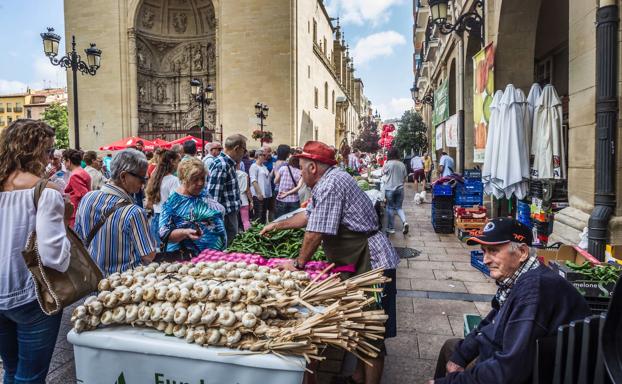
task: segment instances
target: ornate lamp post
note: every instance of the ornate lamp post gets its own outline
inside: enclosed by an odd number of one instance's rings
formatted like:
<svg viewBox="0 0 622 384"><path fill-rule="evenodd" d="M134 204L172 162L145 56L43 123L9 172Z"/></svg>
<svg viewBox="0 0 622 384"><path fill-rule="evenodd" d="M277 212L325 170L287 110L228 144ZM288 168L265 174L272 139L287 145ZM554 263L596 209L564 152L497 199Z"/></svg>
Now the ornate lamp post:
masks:
<svg viewBox="0 0 622 384"><path fill-rule="evenodd" d="M78 100L77 71L94 76L100 66L102 51L96 47L95 43L91 43L89 48L85 49L87 57L87 62L81 61L81 56L76 52L75 45L75 36L72 35L72 49L62 58L57 59L59 45L61 38L58 34L55 34L53 28L47 28L47 32L39 34L43 38L44 54L49 58L52 65L59 66L66 69L71 69L72 73L73 100L74 120L75 148L80 149L79 138L79 121Z"/></svg>
<svg viewBox="0 0 622 384"><path fill-rule="evenodd" d="M438 26L439 31L443 34L449 34L453 32L461 34L466 30L470 35L473 31L477 31L478 35L483 43L484 39L483 29L484 31L484 17L477 12L477 8L484 9L484 4L483 0L476 0L474 3L474 10L464 13L458 17L455 24L452 24L447 21L447 13L449 0L429 0L432 21Z"/></svg>
<svg viewBox="0 0 622 384"><path fill-rule="evenodd" d="M201 138L202 146L201 150L202 156L205 156L205 111L205 105L209 106L213 100L214 93L214 89L211 85L203 86L202 80L197 79L193 79L190 81L191 89L191 93L195 100L200 103L201 107Z"/></svg>
<svg viewBox="0 0 622 384"><path fill-rule="evenodd" d="M262 135L260 139L260 145L263 146L264 140L263 136L264 128L264 122L268 117L269 107L266 105L259 102L255 104L255 112L256 116L260 119L260 130Z"/></svg>
<svg viewBox="0 0 622 384"><path fill-rule="evenodd" d="M410 89L411 93L413 99L416 104L425 104L429 105L433 107L434 105L434 99L433 95L430 90L429 92L420 99L418 97L418 87L414 86Z"/></svg>

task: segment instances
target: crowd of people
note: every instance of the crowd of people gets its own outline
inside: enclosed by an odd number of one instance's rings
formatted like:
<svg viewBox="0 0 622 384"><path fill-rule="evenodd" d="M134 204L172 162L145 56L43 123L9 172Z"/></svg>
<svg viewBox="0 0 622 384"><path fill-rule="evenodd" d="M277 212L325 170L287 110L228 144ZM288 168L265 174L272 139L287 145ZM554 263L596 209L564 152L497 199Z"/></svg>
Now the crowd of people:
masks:
<svg viewBox="0 0 622 384"><path fill-rule="evenodd" d="M206 249L224 250L240 231L248 230L251 219L266 224L261 234L292 228L305 228L304 240L298 257L282 267L291 271L303 268L321 244L329 261L339 266L345 279L379 267L391 281L385 284L377 304L388 314L384 338L396 337L397 254L386 235L395 233L393 215L400 216L404 235L410 230L402 206L409 173L397 150L389 150L381 168L387 205L387 228L383 231L373 203L345 169L360 165L360 152L340 163L335 148L313 140L300 149L279 144L274 157L271 146L248 150L246 137L235 133L222 143L209 143L207 156L199 160L194 141L169 150L159 149L145 154L143 143L108 156L71 149L60 151L54 148L55 132L44 122L20 118L0 133L0 326L0 353L3 363L5 383L44 383L57 339L62 313L48 316L41 310L32 278L21 254L32 233L37 232L37 249L43 266L64 273L69 266L71 245L66 236L71 227L88 246L88 252L106 276L157 260L184 260ZM434 382L439 383L474 383L529 382L535 339L556 333L557 327L585 316L589 312L584 300L568 282L539 263L531 246L531 232L515 220L506 218L490 221L481 235L468 241L482 246L484 259L499 287L491 312L476 329L463 340L449 340L440 352ZM349 383L380 383L386 351L383 339L373 345L382 352L367 365L360 361ZM432 162L427 155L410 162L415 180L429 184ZM440 177L454 172L454 160L444 153L439 166ZM37 206L34 201L34 187L43 181L47 183Z"/></svg>

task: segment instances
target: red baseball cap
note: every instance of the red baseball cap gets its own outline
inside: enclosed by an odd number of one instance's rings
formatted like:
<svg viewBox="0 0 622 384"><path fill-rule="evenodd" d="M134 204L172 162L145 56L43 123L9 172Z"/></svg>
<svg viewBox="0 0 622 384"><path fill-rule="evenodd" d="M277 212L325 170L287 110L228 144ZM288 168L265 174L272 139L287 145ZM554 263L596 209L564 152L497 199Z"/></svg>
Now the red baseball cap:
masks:
<svg viewBox="0 0 622 384"><path fill-rule="evenodd" d="M304 145L302 154L293 155L297 158L303 158L308 159L332 166L338 164L335 158L337 152L324 143L317 141L309 141Z"/></svg>

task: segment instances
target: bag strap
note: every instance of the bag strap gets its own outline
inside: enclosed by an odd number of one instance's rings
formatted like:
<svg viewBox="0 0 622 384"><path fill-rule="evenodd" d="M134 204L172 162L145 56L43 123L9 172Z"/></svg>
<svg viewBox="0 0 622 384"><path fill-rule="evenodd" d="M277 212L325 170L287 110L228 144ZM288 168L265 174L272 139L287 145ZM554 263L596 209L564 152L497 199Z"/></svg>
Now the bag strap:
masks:
<svg viewBox="0 0 622 384"><path fill-rule="evenodd" d="M294 186L294 188L297 184L297 183L294 177L290 167L289 165L286 165L287 168L290 176L292 180L292 182Z"/></svg>
<svg viewBox="0 0 622 384"><path fill-rule="evenodd" d="M38 204L43 191L46 187L48 182L48 178L41 178L37 183L34 188L34 204L35 210L38 210Z"/></svg>
<svg viewBox="0 0 622 384"><path fill-rule="evenodd" d="M104 214L91 230L88 235L84 242L86 248L88 249L93 239L97 233L105 223L110 216L117 210L126 206L131 205L131 203L124 200L118 203L112 207L109 211Z"/></svg>

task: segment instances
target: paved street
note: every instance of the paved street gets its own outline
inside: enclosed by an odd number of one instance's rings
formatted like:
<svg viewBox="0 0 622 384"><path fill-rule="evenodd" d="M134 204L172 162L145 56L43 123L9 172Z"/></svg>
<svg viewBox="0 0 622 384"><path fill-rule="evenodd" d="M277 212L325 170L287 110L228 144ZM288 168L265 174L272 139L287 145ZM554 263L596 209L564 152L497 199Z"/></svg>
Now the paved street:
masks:
<svg viewBox="0 0 622 384"><path fill-rule="evenodd" d="M416 205L412 203L412 192L409 185L404 206L411 230L407 236L401 235L401 227L396 223L398 233L390 237L395 247L412 247L422 252L419 256L401 262L398 271L398 337L387 341L388 356L385 365L383 383L392 384L425 383L433 374L437 353L445 339L463 334L463 315L468 313L483 314L488 311L490 295L494 294L495 286L493 282L470 266L469 251L454 235L440 235L435 233L430 223L430 204ZM66 310L48 377L48 383L66 384L75 382L75 372L72 347L64 338L70 329L69 314Z"/></svg>

